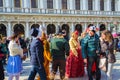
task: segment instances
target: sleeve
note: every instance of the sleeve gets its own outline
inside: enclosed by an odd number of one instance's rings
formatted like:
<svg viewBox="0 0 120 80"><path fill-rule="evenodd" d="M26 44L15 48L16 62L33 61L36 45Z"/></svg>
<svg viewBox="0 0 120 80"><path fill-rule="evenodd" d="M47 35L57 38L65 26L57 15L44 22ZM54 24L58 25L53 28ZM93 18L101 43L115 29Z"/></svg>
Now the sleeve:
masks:
<svg viewBox="0 0 120 80"><path fill-rule="evenodd" d="M43 52L44 52L43 44L42 43L38 41L37 43L36 41L36 57L38 61L39 65L44 62Z"/></svg>
<svg viewBox="0 0 120 80"><path fill-rule="evenodd" d="M70 49L69 44L66 40L65 42L65 52L68 57L69 55L69 51Z"/></svg>
<svg viewBox="0 0 120 80"><path fill-rule="evenodd" d="M108 50L113 50L114 46L114 43L113 42L109 42L108 46Z"/></svg>
<svg viewBox="0 0 120 80"><path fill-rule="evenodd" d="M51 38L50 47L50 51L52 57L52 40Z"/></svg>
<svg viewBox="0 0 120 80"><path fill-rule="evenodd" d="M100 54L101 50L100 39L98 37L97 44L97 49L98 53L96 54Z"/></svg>
<svg viewBox="0 0 120 80"><path fill-rule="evenodd" d="M76 50L75 43L74 45L73 39L70 39L69 43L70 47L70 48L75 56L79 55L78 54Z"/></svg>
<svg viewBox="0 0 120 80"><path fill-rule="evenodd" d="M82 47L81 45L82 49L81 48L82 51L82 56L83 58L87 58L87 48L88 40L87 39L83 39L83 41L81 43Z"/></svg>

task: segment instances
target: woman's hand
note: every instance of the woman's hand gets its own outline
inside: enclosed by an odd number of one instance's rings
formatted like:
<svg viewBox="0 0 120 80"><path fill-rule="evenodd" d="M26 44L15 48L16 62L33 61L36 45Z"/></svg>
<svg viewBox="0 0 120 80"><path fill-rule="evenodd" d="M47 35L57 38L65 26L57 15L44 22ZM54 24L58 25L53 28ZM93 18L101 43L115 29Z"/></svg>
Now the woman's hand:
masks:
<svg viewBox="0 0 120 80"><path fill-rule="evenodd" d="M87 64L87 59L85 57L84 62L85 63Z"/></svg>

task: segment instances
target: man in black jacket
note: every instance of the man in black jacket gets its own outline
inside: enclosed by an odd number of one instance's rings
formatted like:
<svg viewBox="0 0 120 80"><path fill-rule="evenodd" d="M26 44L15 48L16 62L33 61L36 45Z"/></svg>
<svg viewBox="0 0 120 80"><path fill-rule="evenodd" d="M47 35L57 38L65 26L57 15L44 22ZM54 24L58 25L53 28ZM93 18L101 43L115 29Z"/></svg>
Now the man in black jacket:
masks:
<svg viewBox="0 0 120 80"><path fill-rule="evenodd" d="M31 31L31 36L33 37L32 41L30 45L30 60L32 65L32 69L30 74L28 80L34 80L34 79L36 75L36 73L38 73L40 77L41 80L46 80L46 75L45 70L43 64L44 61L43 52L44 51L42 41L39 41L41 40L37 38L38 33L39 31L35 28L34 27Z"/></svg>

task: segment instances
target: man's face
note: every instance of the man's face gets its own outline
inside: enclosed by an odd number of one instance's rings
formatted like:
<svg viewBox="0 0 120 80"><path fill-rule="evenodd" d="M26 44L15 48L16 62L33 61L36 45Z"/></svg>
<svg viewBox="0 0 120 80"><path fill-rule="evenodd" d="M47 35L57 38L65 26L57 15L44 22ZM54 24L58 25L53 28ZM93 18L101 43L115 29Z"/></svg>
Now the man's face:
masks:
<svg viewBox="0 0 120 80"><path fill-rule="evenodd" d="M93 36L94 34L95 33L91 30L88 32L90 36Z"/></svg>

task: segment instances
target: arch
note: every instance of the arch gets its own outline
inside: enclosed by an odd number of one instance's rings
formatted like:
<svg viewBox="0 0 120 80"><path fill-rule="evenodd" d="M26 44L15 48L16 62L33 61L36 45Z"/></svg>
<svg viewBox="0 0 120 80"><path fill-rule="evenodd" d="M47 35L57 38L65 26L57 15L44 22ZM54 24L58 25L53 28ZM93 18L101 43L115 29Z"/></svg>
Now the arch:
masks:
<svg viewBox="0 0 120 80"><path fill-rule="evenodd" d="M24 34L24 26L21 24L15 24L13 28L14 33L23 34Z"/></svg>
<svg viewBox="0 0 120 80"><path fill-rule="evenodd" d="M7 36L6 31L6 26L4 24L0 24L0 34L3 36Z"/></svg>
<svg viewBox="0 0 120 80"><path fill-rule="evenodd" d="M82 32L82 25L80 24L76 24L75 29L76 30L78 30L79 34L80 36Z"/></svg>
<svg viewBox="0 0 120 80"><path fill-rule="evenodd" d="M63 24L62 26L62 30L66 30L66 33L69 34L69 25L67 24Z"/></svg>
<svg viewBox="0 0 120 80"><path fill-rule="evenodd" d="M106 28L105 24L101 24L100 27L100 31L102 31L106 30Z"/></svg>
<svg viewBox="0 0 120 80"><path fill-rule="evenodd" d="M50 34L55 34L56 30L56 28L54 24L48 24L47 27L47 32L48 36Z"/></svg>
<svg viewBox="0 0 120 80"><path fill-rule="evenodd" d="M66 35L64 36L67 41L69 40L69 25L67 24L63 24L61 28L62 32L64 29L66 31Z"/></svg>
<svg viewBox="0 0 120 80"><path fill-rule="evenodd" d="M33 24L31 27L31 29L34 28L39 28L39 24Z"/></svg>

